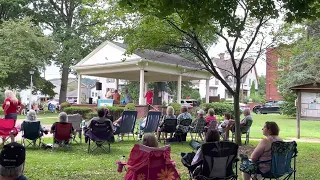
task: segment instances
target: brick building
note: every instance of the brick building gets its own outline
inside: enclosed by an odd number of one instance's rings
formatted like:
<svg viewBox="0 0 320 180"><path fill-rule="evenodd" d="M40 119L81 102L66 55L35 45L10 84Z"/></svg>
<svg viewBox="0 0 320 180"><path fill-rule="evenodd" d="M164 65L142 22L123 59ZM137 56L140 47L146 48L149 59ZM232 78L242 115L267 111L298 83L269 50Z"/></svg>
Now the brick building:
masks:
<svg viewBox="0 0 320 180"><path fill-rule="evenodd" d="M276 73L280 70L282 70L282 67L278 65L279 60L280 60L279 56L277 52L277 48L268 48L266 54L266 99L267 101L274 100L283 100L282 96L280 95L278 91L278 87L276 83L278 77L278 73Z"/></svg>

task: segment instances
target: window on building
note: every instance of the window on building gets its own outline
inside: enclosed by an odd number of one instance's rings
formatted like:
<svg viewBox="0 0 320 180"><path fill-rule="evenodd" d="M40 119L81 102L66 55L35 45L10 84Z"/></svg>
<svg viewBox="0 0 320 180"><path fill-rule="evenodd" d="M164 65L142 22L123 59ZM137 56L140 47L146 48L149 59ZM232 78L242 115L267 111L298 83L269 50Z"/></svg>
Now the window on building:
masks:
<svg viewBox="0 0 320 180"><path fill-rule="evenodd" d="M219 80L217 78L213 78L215 79L215 85L219 85Z"/></svg>
<svg viewBox="0 0 320 180"><path fill-rule="evenodd" d="M92 92L92 97L94 97L94 92Z"/></svg>
<svg viewBox="0 0 320 180"><path fill-rule="evenodd" d="M95 97L97 97L97 93L95 93Z"/></svg>
<svg viewBox="0 0 320 180"><path fill-rule="evenodd" d="M249 77L249 87L251 87L252 83L251 84L251 79Z"/></svg>

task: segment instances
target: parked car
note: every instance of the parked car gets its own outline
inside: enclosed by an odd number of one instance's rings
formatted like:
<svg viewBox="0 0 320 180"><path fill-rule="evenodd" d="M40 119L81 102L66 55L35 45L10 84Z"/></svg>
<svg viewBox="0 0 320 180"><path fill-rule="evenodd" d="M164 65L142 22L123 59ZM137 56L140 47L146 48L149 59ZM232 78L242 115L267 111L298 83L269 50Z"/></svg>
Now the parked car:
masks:
<svg viewBox="0 0 320 180"><path fill-rule="evenodd" d="M193 99L181 99L181 105L184 106L189 107L187 108L191 107L189 108L197 106L197 102L198 104L197 100Z"/></svg>
<svg viewBox="0 0 320 180"><path fill-rule="evenodd" d="M280 110L280 106L281 102L276 102L278 103L267 103L263 105L257 105L253 108L253 112L255 112L257 114L262 114L275 113L279 114L281 113Z"/></svg>
<svg viewBox="0 0 320 180"><path fill-rule="evenodd" d="M240 109L241 114L245 109L250 109L250 108L247 104L241 103L239 103ZM227 103L233 104L233 102L229 102Z"/></svg>

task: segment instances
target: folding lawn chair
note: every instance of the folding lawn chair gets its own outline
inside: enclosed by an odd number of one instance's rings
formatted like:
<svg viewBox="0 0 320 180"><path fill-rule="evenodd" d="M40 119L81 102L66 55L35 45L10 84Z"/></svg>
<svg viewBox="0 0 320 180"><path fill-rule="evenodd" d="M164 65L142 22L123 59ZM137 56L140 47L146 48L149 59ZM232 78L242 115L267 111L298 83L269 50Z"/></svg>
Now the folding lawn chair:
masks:
<svg viewBox="0 0 320 180"><path fill-rule="evenodd" d="M167 180L179 180L180 177L175 167L175 163L171 159L170 154L171 150L170 146L161 147L161 148L148 147L141 144L135 144L131 152L127 163L128 169L124 178L126 180L137 180L141 179L152 180L160 179Z"/></svg>
<svg viewBox="0 0 320 180"><path fill-rule="evenodd" d="M23 128L22 135L21 144L23 144L23 146L27 147L31 146L36 147L41 147L42 140L41 137L42 137L41 126L40 121L23 121L22 125L21 125ZM38 143L37 145L37 141L38 139Z"/></svg>
<svg viewBox="0 0 320 180"><path fill-rule="evenodd" d="M73 129L74 129L76 133L72 135L72 140L78 144L82 144L82 129L81 125L82 121L82 116L79 114L75 114L73 115L68 115L68 122L71 123L72 123ZM76 138L77 134L80 140L80 141L79 143Z"/></svg>
<svg viewBox="0 0 320 180"><path fill-rule="evenodd" d="M61 147L64 147L70 150L71 150L71 146L72 134L72 124L70 123L64 123L56 122L54 135L53 136L53 152L55 149L55 144L58 144L60 148Z"/></svg>
<svg viewBox="0 0 320 180"><path fill-rule="evenodd" d="M88 137L88 153L89 153L93 152L99 148L107 152L108 153L110 153L110 143L114 142L114 138L113 134L111 121L107 121L101 122L96 120L92 120L90 124L91 129L86 132L86 136ZM94 143L91 147L91 140ZM107 147L103 146L107 143Z"/></svg>
<svg viewBox="0 0 320 180"><path fill-rule="evenodd" d="M190 126L192 122L192 119L184 119L182 120L181 120L179 125L181 126L188 127L188 132L186 132L186 134L181 133L183 132L176 132L176 137L178 142L181 142L186 141L186 137L188 133L190 130Z"/></svg>
<svg viewBox="0 0 320 180"><path fill-rule="evenodd" d="M15 136L14 137L18 134L18 130L15 128L15 124L16 120L12 119L0 119L0 138L1 136L3 140L3 144L5 144L5 143L11 136Z"/></svg>
<svg viewBox="0 0 320 180"><path fill-rule="evenodd" d="M249 144L250 132L250 128L253 122L252 120L248 120L247 125L240 128L241 132L241 135L244 134L246 135L245 144ZM235 137L235 131L231 131L232 133L232 143Z"/></svg>
<svg viewBox="0 0 320 180"><path fill-rule="evenodd" d="M132 133L133 135L134 140L134 129L137 117L137 111L124 111L122 115L122 117L120 125L119 130L116 131L117 136L118 135L123 134L128 134L128 140L129 138L129 134Z"/></svg>
<svg viewBox="0 0 320 180"><path fill-rule="evenodd" d="M198 121L195 125L194 127L190 126L190 132L189 130L191 137L191 139L196 140L198 139L198 135L202 140L204 137L201 137L204 135L205 129L205 124L204 124L200 121ZM192 133L193 135L193 133L197 134L193 137Z"/></svg>
<svg viewBox="0 0 320 180"><path fill-rule="evenodd" d="M164 142L168 141L167 140L167 133L171 133L171 138L172 136L172 134L176 132L177 123L177 119L164 119L163 125L160 130L160 132L164 132L165 133L165 137ZM158 139L158 141L161 141L161 139Z"/></svg>
<svg viewBox="0 0 320 180"><path fill-rule="evenodd" d="M158 127L161 116L161 112L157 111L149 111L147 116L145 128L141 130L140 130L139 134L142 136L145 133L152 133L156 132Z"/></svg>
<svg viewBox="0 0 320 180"><path fill-rule="evenodd" d="M298 151L297 150L297 145L295 141L289 142L284 142L276 141L278 142L273 142L272 145L271 149L272 159L268 161L260 161L256 162L257 166L260 164L265 163L271 163L271 168L269 172L263 173L260 175L265 179L275 179L279 180L280 178L284 176L284 180L289 180L292 175L294 180L296 179L296 159ZM294 160L293 163L293 169L292 166L292 159ZM253 178L257 179L256 177Z"/></svg>

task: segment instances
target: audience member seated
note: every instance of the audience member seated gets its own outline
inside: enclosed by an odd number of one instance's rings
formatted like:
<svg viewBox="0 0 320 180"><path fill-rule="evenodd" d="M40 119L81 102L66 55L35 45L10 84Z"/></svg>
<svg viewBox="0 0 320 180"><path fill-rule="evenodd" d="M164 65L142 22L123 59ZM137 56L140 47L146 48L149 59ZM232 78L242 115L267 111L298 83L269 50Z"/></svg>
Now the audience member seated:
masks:
<svg viewBox="0 0 320 180"><path fill-rule="evenodd" d="M145 128L147 119L148 114L141 122L140 120L139 127L139 140L141 140L142 136L142 130ZM151 109L150 111L149 109L149 113L151 111L159 111L157 110Z"/></svg>
<svg viewBox="0 0 320 180"><path fill-rule="evenodd" d="M207 127L209 127L211 123L212 122L216 122L217 121L216 118L215 113L213 108L210 108L208 111L208 116L206 116L205 121Z"/></svg>
<svg viewBox="0 0 320 180"><path fill-rule="evenodd" d="M251 125L253 120L250 114L250 109L245 109L243 112L243 113L245 117L245 118L240 121L240 131L242 132L247 132ZM226 138L228 141L229 137L229 131L235 132L234 120L231 119L229 122L229 123L226 129Z"/></svg>
<svg viewBox="0 0 320 180"><path fill-rule="evenodd" d="M272 143L278 141L282 141L282 140L279 136L279 129L278 125L274 122L266 122L262 130L263 134L267 138L262 139L255 149L251 155L251 159L242 156L242 161L248 161L252 162L259 161L266 161L270 160L272 156L271 153L271 147ZM270 162L266 163L261 163L257 169L257 172L253 172L252 174L259 174L268 172L270 170L271 166ZM243 179L246 180L250 180L251 176L247 173L243 173ZM250 163L253 165L255 164ZM250 168L252 167L247 167Z"/></svg>
<svg viewBox="0 0 320 180"><path fill-rule="evenodd" d="M21 125L21 129L19 130L23 131L24 129L24 122L38 122L36 114L37 113L33 110L29 110L29 113L28 111L26 119ZM44 132L44 134L48 134L48 130L41 126L40 132L38 133L40 133L40 137L42 137Z"/></svg>
<svg viewBox="0 0 320 180"><path fill-rule="evenodd" d="M200 137L201 141L203 141L203 139L202 135L204 131L205 123L206 123L205 120L204 116L205 112L201 109L196 113L198 113L198 117L191 123L191 127L194 128L190 131L193 132L197 132Z"/></svg>
<svg viewBox="0 0 320 180"><path fill-rule="evenodd" d="M171 155L171 150L170 146L158 147L158 144L156 138L153 134L148 134L148 133L143 136L143 144L135 144L130 153L129 159L126 164L128 168L126 174L124 178L126 180L148 179L157 180L155 179L162 180L176 180L180 179L179 175L175 167L175 163L171 160L170 153Z"/></svg>
<svg viewBox="0 0 320 180"><path fill-rule="evenodd" d="M20 144L15 142L13 142L4 146L0 154L0 179L7 180L27 180L27 178L23 175L25 162L26 155L26 151L24 147Z"/></svg>
<svg viewBox="0 0 320 180"><path fill-rule="evenodd" d="M195 154L194 152L190 153L181 153L184 163L185 162L189 165L193 166L193 169L190 171L192 171L194 175L198 173L200 169L199 168L203 159L202 155L201 144L198 142L196 141L192 144L196 146L192 148L198 148L197 152ZM211 142L219 142L220 138L219 132L215 129L208 129L208 130L205 136L205 141L206 143Z"/></svg>
<svg viewBox="0 0 320 180"><path fill-rule="evenodd" d="M68 124L68 117L66 113L65 112L61 112L60 114L59 112L59 122L52 123L54 124L51 126L50 134L51 132L51 134L55 133L56 127L56 123L67 124ZM70 129L70 134L74 134L75 132L74 128L72 127L71 131ZM68 141L66 141L65 144L68 144ZM55 143L59 143L56 141L55 139Z"/></svg>
<svg viewBox="0 0 320 180"><path fill-rule="evenodd" d="M96 124L97 123L99 124L104 123L108 123L111 129L111 131L109 131L113 134L110 134L110 139L111 137L112 139L114 130L111 120L110 121L107 117L108 113L108 109L103 108L99 108L101 109L98 109L97 113L98 117L95 117L90 120L89 121L87 127L86 126L84 130L85 134L85 143L87 143L88 139L88 137L86 135L87 132L91 130L92 130L92 126ZM111 139L110 141L112 141Z"/></svg>
<svg viewBox="0 0 320 180"><path fill-rule="evenodd" d="M224 113L224 121L218 126L218 130L220 134L226 134L226 130L228 126L231 116L229 113ZM224 135L224 140L228 140L226 138L226 135Z"/></svg>
<svg viewBox="0 0 320 180"><path fill-rule="evenodd" d="M158 147L158 143L156 138L154 134L148 133L144 135L143 138L142 144L149 147Z"/></svg>
<svg viewBox="0 0 320 180"><path fill-rule="evenodd" d="M188 111L188 107L184 106L181 109L181 113L178 115L177 120L177 131L182 131L183 133L187 133L189 128L188 126L184 126L180 125L182 121L186 120L187 119L191 119L191 115Z"/></svg>
<svg viewBox="0 0 320 180"><path fill-rule="evenodd" d="M158 134L158 141L160 138L161 133L164 129L164 123L165 119L174 119L177 117L174 115L174 111L175 112L173 107L172 106L168 106L166 110L166 115L163 116L159 123ZM165 132L165 136L167 137L167 135ZM172 139L172 135L171 133L171 137Z"/></svg>

